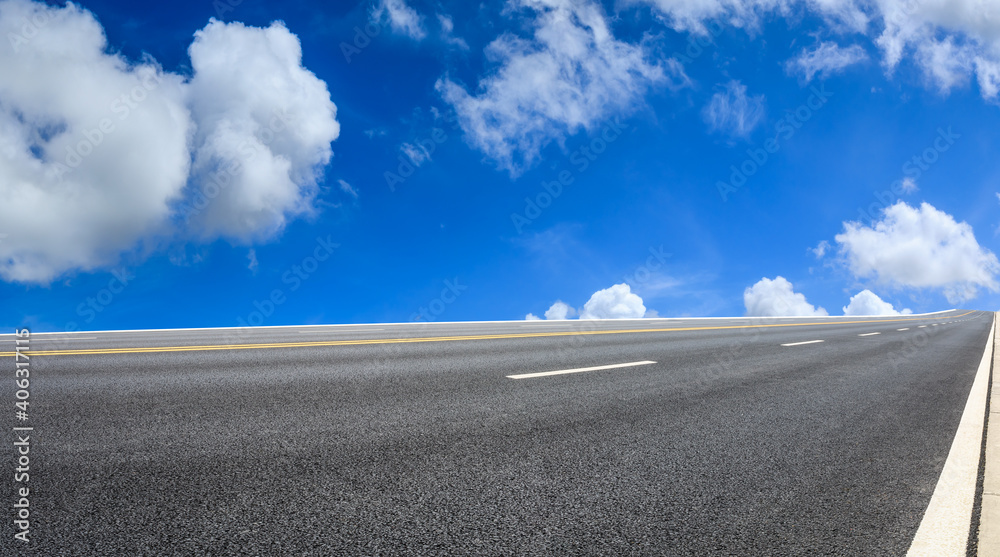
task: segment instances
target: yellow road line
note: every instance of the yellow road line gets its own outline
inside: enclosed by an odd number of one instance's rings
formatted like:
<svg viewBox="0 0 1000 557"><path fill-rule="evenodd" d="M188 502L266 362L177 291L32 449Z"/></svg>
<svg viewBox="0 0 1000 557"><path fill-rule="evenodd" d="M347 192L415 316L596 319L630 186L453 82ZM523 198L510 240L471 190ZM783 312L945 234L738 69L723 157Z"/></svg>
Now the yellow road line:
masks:
<svg viewBox="0 0 1000 557"><path fill-rule="evenodd" d="M928 318L899 318L892 319L857 321L739 325L702 327L584 331L497 334L437 337L373 339L353 340L245 344L117 348L62 350L30 350L29 356L86 355L128 354L151 353L258 349L275 348L315 347L361 345L482 340L566 336L619 334L661 332L675 332L759 328L798 327L830 325L840 325L924 320ZM1 352L0 357L15 357L15 352ZM970 311L957 317L974 313Z"/></svg>

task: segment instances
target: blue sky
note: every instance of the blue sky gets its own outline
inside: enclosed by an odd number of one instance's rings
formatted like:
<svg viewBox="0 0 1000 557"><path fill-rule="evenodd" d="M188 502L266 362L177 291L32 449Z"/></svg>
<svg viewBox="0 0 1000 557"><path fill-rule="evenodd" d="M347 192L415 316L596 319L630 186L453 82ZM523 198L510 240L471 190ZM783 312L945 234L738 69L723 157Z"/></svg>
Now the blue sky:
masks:
<svg viewBox="0 0 1000 557"><path fill-rule="evenodd" d="M529 0L482 4L388 0L373 2L180 2L168 5L91 1L76 5L0 0L0 325L43 331L379 322L575 318L845 314L1000 308L997 228L1000 223L1000 109L1000 7L973 2L732 0L612 2Z"/></svg>

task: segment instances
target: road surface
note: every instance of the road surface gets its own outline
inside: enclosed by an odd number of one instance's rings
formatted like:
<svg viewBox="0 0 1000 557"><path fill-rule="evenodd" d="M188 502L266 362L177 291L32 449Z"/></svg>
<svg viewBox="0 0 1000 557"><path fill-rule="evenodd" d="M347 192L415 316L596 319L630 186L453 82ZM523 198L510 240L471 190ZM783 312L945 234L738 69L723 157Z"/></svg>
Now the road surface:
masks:
<svg viewBox="0 0 1000 557"><path fill-rule="evenodd" d="M717 319L373 325L31 335L29 420L15 421L13 371L0 389L14 426L31 426L30 546L36 555L878 555L905 555L944 465L993 321L992 312L955 312L893 318ZM13 370L13 335L0 336L5 369ZM6 519L4 551L23 549ZM534 373L601 368L538 376ZM6 506L13 517L13 486ZM9 450L8 471L18 464Z"/></svg>

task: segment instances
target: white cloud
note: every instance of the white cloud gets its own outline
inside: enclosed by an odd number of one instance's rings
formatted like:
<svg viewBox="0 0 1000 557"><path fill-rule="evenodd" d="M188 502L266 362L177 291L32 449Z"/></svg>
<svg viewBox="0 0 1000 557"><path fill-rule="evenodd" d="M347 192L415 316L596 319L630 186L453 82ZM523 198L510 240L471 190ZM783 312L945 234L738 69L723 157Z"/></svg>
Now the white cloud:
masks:
<svg viewBox="0 0 1000 557"><path fill-rule="evenodd" d="M394 32L404 35L418 41L426 37L427 33L423 25L423 19L414 9L407 5L405 0L382 0L373 10L371 16L372 20L382 24L387 23Z"/></svg>
<svg viewBox="0 0 1000 557"><path fill-rule="evenodd" d="M179 198L188 174L187 136L192 127L184 108L181 77L166 74L152 61L131 65L117 55L109 54L103 31L92 15L72 3L61 9L21 0L0 2L0 38L21 37L16 43L0 45L0 174L0 220L9 236L0 247L0 277L8 281L47 282L70 268L92 269L114 264L120 252L134 248L138 239L156 234L166 226L170 203ZM25 21L45 21L28 40L22 36Z"/></svg>
<svg viewBox="0 0 1000 557"><path fill-rule="evenodd" d="M457 47L462 50L469 50L469 47L465 40L454 35L454 22L450 15L438 14L437 15L438 20L441 31L441 36L444 41L449 44Z"/></svg>
<svg viewBox="0 0 1000 557"><path fill-rule="evenodd" d="M735 137L747 137L763 118L764 114L764 95L748 97L746 86L735 80L725 85L725 89L714 94L703 112L705 120L713 131L721 131Z"/></svg>
<svg viewBox="0 0 1000 557"><path fill-rule="evenodd" d="M767 16L787 17L801 22L801 11L820 15L834 32L850 31L870 37L882 54L882 63L890 74L909 55L932 84L945 94L975 76L983 98L994 100L1000 95L1000 3L993 0L625 0L630 4L649 4L673 29L705 35L709 33L710 21L713 33L726 26L755 30Z"/></svg>
<svg viewBox="0 0 1000 557"><path fill-rule="evenodd" d="M810 249L818 259L824 257L827 251L830 247L830 243L823 239L815 248Z"/></svg>
<svg viewBox="0 0 1000 557"><path fill-rule="evenodd" d="M544 314L545 320L563 320L570 319L579 315L579 319L636 319L646 317L654 317L658 315L655 311L646 309L640 296L632 293L627 283L623 283L595 292L580 311L558 299ZM524 319L533 320L540 319L530 312Z"/></svg>
<svg viewBox="0 0 1000 557"><path fill-rule="evenodd" d="M163 71L151 58L132 64L108 46L103 30L92 14L71 3L59 8L24 0L0 0L0 36L11 43L0 49L0 207L0 218L9 236L0 246L0 278L9 281L47 283L66 272L113 266L124 252L149 250L174 235L257 237L277 231L287 216L307 212L320 167L330 158L330 144L339 130L325 84L300 66L298 39L278 23L265 30L213 22L198 34L190 51L194 76L188 83L182 76ZM238 160L245 169L232 177L211 202L179 231L178 206L188 206L214 170ZM264 146L256 137L280 109L286 117L283 133L274 133L270 143Z"/></svg>
<svg viewBox="0 0 1000 557"><path fill-rule="evenodd" d="M867 60L867 55L862 47L855 45L844 48L832 42L823 42L812 49L804 49L798 56L787 63L785 68L791 73L801 73L807 82L811 81L818 73L821 79L825 79L831 75L839 72L851 65Z"/></svg>
<svg viewBox="0 0 1000 557"><path fill-rule="evenodd" d="M614 285L612 287L595 292L584 306L580 313L580 319L636 319L644 317L646 309L641 298L630 291L628 284L623 283Z"/></svg>
<svg viewBox="0 0 1000 557"><path fill-rule="evenodd" d="M536 320L540 320L540 318L532 313L528 313L525 317L525 320L532 321Z"/></svg>
<svg viewBox="0 0 1000 557"><path fill-rule="evenodd" d="M248 252L247 258L249 263L247 268L255 275L259 267L259 263L256 254L255 249L251 248Z"/></svg>
<svg viewBox="0 0 1000 557"><path fill-rule="evenodd" d="M665 82L669 73L676 78L683 76L683 69L675 59L668 60L663 66L648 62L647 52L641 47L617 40L612 34L600 5L590 0L513 0L509 9L534 11L534 34L529 40L506 32L486 47L486 58L496 64L496 71L480 80L477 90L472 95L461 85L444 76L435 86L446 102L452 105L469 142L515 176L536 161L541 149L553 142L561 142L568 136L583 130L589 130L614 116L630 112L642 102L643 95L651 86Z"/></svg>
<svg viewBox="0 0 1000 557"><path fill-rule="evenodd" d="M187 91L192 116L197 123L192 180L208 198L212 182L218 184L220 193L191 219L202 238L225 237L244 243L269 238L281 231L289 218L312 212L321 170L332 157L331 142L340 135L335 108L325 84L301 65L301 49L298 39L279 22L265 29L246 27L240 23L226 24L215 20L198 33L189 50L194 74ZM227 171L235 164L241 165L238 172Z"/></svg>
<svg viewBox="0 0 1000 557"><path fill-rule="evenodd" d="M355 189L347 182L341 179L338 179L338 183L340 187L341 191L347 194L356 199L360 196Z"/></svg>
<svg viewBox="0 0 1000 557"><path fill-rule="evenodd" d="M751 287L746 288L744 292L744 302L747 316L756 317L799 316L825 316L829 313L822 307L818 308L807 302L806 298L803 294L794 292L792 284L780 275L773 279L763 278Z"/></svg>
<svg viewBox="0 0 1000 557"><path fill-rule="evenodd" d="M895 310L891 304L882 300L881 298L866 288L851 298L848 306L843 307L844 315L849 316L889 316L911 314L912 310L906 309L899 311Z"/></svg>
<svg viewBox="0 0 1000 557"><path fill-rule="evenodd" d="M883 63L889 71L894 70L909 51L915 53L915 60L928 78L944 93L973 75L977 77L983 97L996 99L1000 73L996 72L1000 64L1000 4L981 0L878 0L877 5L882 16L884 27L876 42L883 51Z"/></svg>
<svg viewBox="0 0 1000 557"><path fill-rule="evenodd" d="M909 177L905 177L902 181L902 190L905 194L909 194L914 193L919 190L917 183L913 178Z"/></svg>
<svg viewBox="0 0 1000 557"><path fill-rule="evenodd" d="M425 162L431 159L431 155L424 146L419 144L415 145L410 143L404 143L400 146L400 150L413 162L413 164L419 167Z"/></svg>
<svg viewBox="0 0 1000 557"><path fill-rule="evenodd" d="M797 2L793 0L625 0L631 4L650 4L670 27L678 31L689 31L703 35L710 33L706 22L712 21L720 24L755 31L765 16L776 13L782 15L791 14L791 8L797 4L804 4L822 17L834 27L843 27L854 32L862 32L869 23L869 19L864 9L852 0L811 0L804 2Z"/></svg>
<svg viewBox="0 0 1000 557"><path fill-rule="evenodd" d="M576 309L561 301L556 301L544 314L546 320L564 320L576 316Z"/></svg>
<svg viewBox="0 0 1000 557"><path fill-rule="evenodd" d="M954 217L925 203L916 209L900 201L884 210L883 218L869 227L857 222L844 222L844 231L835 237L848 268L857 278L871 278L889 286L940 289L951 304L973 299L981 287L995 292L998 288L996 276L1000 269L1000 263L993 253L979 245L969 224L955 221Z"/></svg>
<svg viewBox="0 0 1000 557"><path fill-rule="evenodd" d="M632 0L628 3L639 4L643 3L652 5L671 28L677 31L689 31L704 35L709 32L704 22L712 20L721 20L724 24L742 28L755 28L762 14L783 4L780 0Z"/></svg>

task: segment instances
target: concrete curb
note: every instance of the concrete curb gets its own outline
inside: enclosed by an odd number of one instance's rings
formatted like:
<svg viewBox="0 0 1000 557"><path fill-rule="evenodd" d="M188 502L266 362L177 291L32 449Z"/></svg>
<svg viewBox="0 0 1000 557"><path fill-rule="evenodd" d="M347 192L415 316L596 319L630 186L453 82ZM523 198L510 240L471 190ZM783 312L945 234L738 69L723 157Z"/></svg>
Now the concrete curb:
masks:
<svg viewBox="0 0 1000 557"><path fill-rule="evenodd" d="M983 557L992 556L1000 557L1000 398L995 404L993 399L1000 390L1000 374L995 373L994 369L990 402L990 414L986 417L987 437L985 452L985 464L978 543L978 555ZM994 342L994 366L1000 354L1000 343ZM994 427L988 427L991 423Z"/></svg>
<svg viewBox="0 0 1000 557"><path fill-rule="evenodd" d="M996 347L994 340L996 333L996 313L994 318L982 357L977 367L976 375L957 430L939 478L925 513L907 554L908 557L965 557L968 553L968 545L975 503L980 463L982 459L982 443L991 367Z"/></svg>

